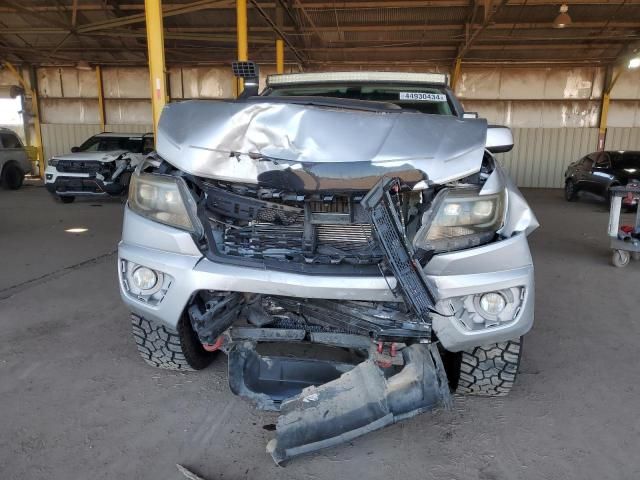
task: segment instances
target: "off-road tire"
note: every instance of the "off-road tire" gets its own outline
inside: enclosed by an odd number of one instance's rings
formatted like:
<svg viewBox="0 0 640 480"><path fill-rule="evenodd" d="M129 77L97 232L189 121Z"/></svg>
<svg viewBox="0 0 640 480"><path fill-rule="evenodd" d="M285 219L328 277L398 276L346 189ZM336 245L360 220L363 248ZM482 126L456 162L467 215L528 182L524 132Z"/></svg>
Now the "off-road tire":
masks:
<svg viewBox="0 0 640 480"><path fill-rule="evenodd" d="M577 200L577 193L578 191L574 181L572 180L567 180L565 183L564 193L565 195L565 199L569 202L573 202Z"/></svg>
<svg viewBox="0 0 640 480"><path fill-rule="evenodd" d="M60 201L65 204L67 204L71 203L75 200L75 196L70 196L66 195L64 196L59 196Z"/></svg>
<svg viewBox="0 0 640 480"><path fill-rule="evenodd" d="M14 163L9 163L4 166L0 178L0 183L3 189L15 190L19 189L22 185L24 180L24 174L22 170Z"/></svg>
<svg viewBox="0 0 640 480"><path fill-rule="evenodd" d="M191 326L186 312L178 323L178 331L171 329L157 323L132 314L131 316L134 340L141 356L147 364L163 369L181 371L191 371L200 370L208 366L216 356L217 352L207 352L202 346Z"/></svg>
<svg viewBox="0 0 640 480"><path fill-rule="evenodd" d="M521 338L508 341L475 348L461 352L461 359L458 383L455 392L467 395L490 396L506 396L514 385L518 370L522 351L522 336Z"/></svg>

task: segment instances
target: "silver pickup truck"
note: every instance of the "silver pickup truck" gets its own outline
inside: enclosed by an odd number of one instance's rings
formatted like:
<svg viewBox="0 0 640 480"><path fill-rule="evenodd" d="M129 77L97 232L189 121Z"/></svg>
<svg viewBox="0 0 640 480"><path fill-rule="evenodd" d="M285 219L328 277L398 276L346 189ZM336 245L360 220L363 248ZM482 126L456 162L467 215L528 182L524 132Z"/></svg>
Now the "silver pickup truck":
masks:
<svg viewBox="0 0 640 480"><path fill-rule="evenodd" d="M165 107L158 127L157 151L134 172L119 250L119 278L122 299L133 313L133 334L141 356L152 366L181 370L200 369L210 364L217 349L228 354L230 390L261 408L281 411L276 436L267 447L276 462L345 441L432 408L449 406L452 392L493 396L506 395L514 384L522 351L520 338L531 329L534 317L534 274L526 236L538 226L534 213L493 155L513 148L510 130L488 126L486 121L466 113L447 85L446 75L368 72L291 74L269 77L266 90L257 95L255 77L245 79L246 92L239 100L178 102Z"/></svg>
<svg viewBox="0 0 640 480"><path fill-rule="evenodd" d="M26 150L17 134L10 129L0 127L0 185L6 189L16 190L22 186L26 174L31 173L32 169L32 165Z"/></svg>

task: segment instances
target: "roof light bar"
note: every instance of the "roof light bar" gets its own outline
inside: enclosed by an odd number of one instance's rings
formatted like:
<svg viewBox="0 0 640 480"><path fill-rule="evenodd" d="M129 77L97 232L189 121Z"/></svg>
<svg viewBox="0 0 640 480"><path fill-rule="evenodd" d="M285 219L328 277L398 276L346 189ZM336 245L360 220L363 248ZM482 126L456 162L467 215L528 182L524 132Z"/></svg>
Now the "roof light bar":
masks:
<svg viewBox="0 0 640 480"><path fill-rule="evenodd" d="M419 83L445 85L447 84L447 75L438 73L385 72L321 72L317 73L303 73L293 74L271 75L267 77L267 86L294 84L302 84L332 82L388 82Z"/></svg>

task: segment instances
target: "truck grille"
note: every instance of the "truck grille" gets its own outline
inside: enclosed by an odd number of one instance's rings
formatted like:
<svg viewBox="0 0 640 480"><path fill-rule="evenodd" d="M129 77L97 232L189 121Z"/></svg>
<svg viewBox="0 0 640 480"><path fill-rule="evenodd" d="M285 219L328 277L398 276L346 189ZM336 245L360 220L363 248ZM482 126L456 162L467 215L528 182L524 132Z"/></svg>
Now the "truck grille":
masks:
<svg viewBox="0 0 640 480"><path fill-rule="evenodd" d="M206 184L207 194L206 204L209 211L216 216L210 217L212 224L222 234L216 242L218 250L225 255L313 264L342 264L374 265L381 261L382 253L378 243L372 238L373 232L369 216L360 205L361 195L348 196L330 193L313 194L308 196L295 193L289 193L234 184L223 185L219 184Z"/></svg>
<svg viewBox="0 0 640 480"><path fill-rule="evenodd" d="M95 174L101 170L102 164L98 161L91 161L69 160L58 160L56 166L57 172L70 173L80 173Z"/></svg>
<svg viewBox="0 0 640 480"><path fill-rule="evenodd" d="M299 261L307 263L339 263L343 262L364 264L377 263L381 258L381 253L378 247L371 238L371 225L364 224L342 225L315 225L315 241L305 241L304 224L283 226L264 223L256 223L252 225L238 228L227 227L224 234L224 243L225 253L231 255L248 256L256 258L269 258Z"/></svg>
<svg viewBox="0 0 640 480"><path fill-rule="evenodd" d="M303 226L279 226L266 223L257 223L251 226L236 228L227 228L225 232L224 244L228 254L237 255L248 255L261 258L265 256L282 256L287 253L303 253Z"/></svg>

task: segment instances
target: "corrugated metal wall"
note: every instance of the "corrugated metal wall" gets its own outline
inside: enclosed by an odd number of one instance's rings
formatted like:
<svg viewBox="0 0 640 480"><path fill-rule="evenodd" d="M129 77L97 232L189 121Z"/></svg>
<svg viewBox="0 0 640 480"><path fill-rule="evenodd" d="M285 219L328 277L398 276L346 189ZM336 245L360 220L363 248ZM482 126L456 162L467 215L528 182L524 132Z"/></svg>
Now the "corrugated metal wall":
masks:
<svg viewBox="0 0 640 480"><path fill-rule="evenodd" d="M594 150L597 143L598 133L598 128L513 128L515 146L511 152L504 154L499 154L498 158L517 184L522 187L531 187L554 188L563 186L563 174L568 164Z"/></svg>
<svg viewBox="0 0 640 480"><path fill-rule="evenodd" d="M612 150L640 150L640 128L613 127L607 129L606 148Z"/></svg>
<svg viewBox="0 0 640 480"><path fill-rule="evenodd" d="M563 187L565 169L572 162L579 159L589 153L596 151L598 128L513 128L514 142L514 148L511 152L497 156L519 187L547 188L559 188ZM614 150L640 150L640 128L632 128L615 127L607 129L607 149Z"/></svg>

